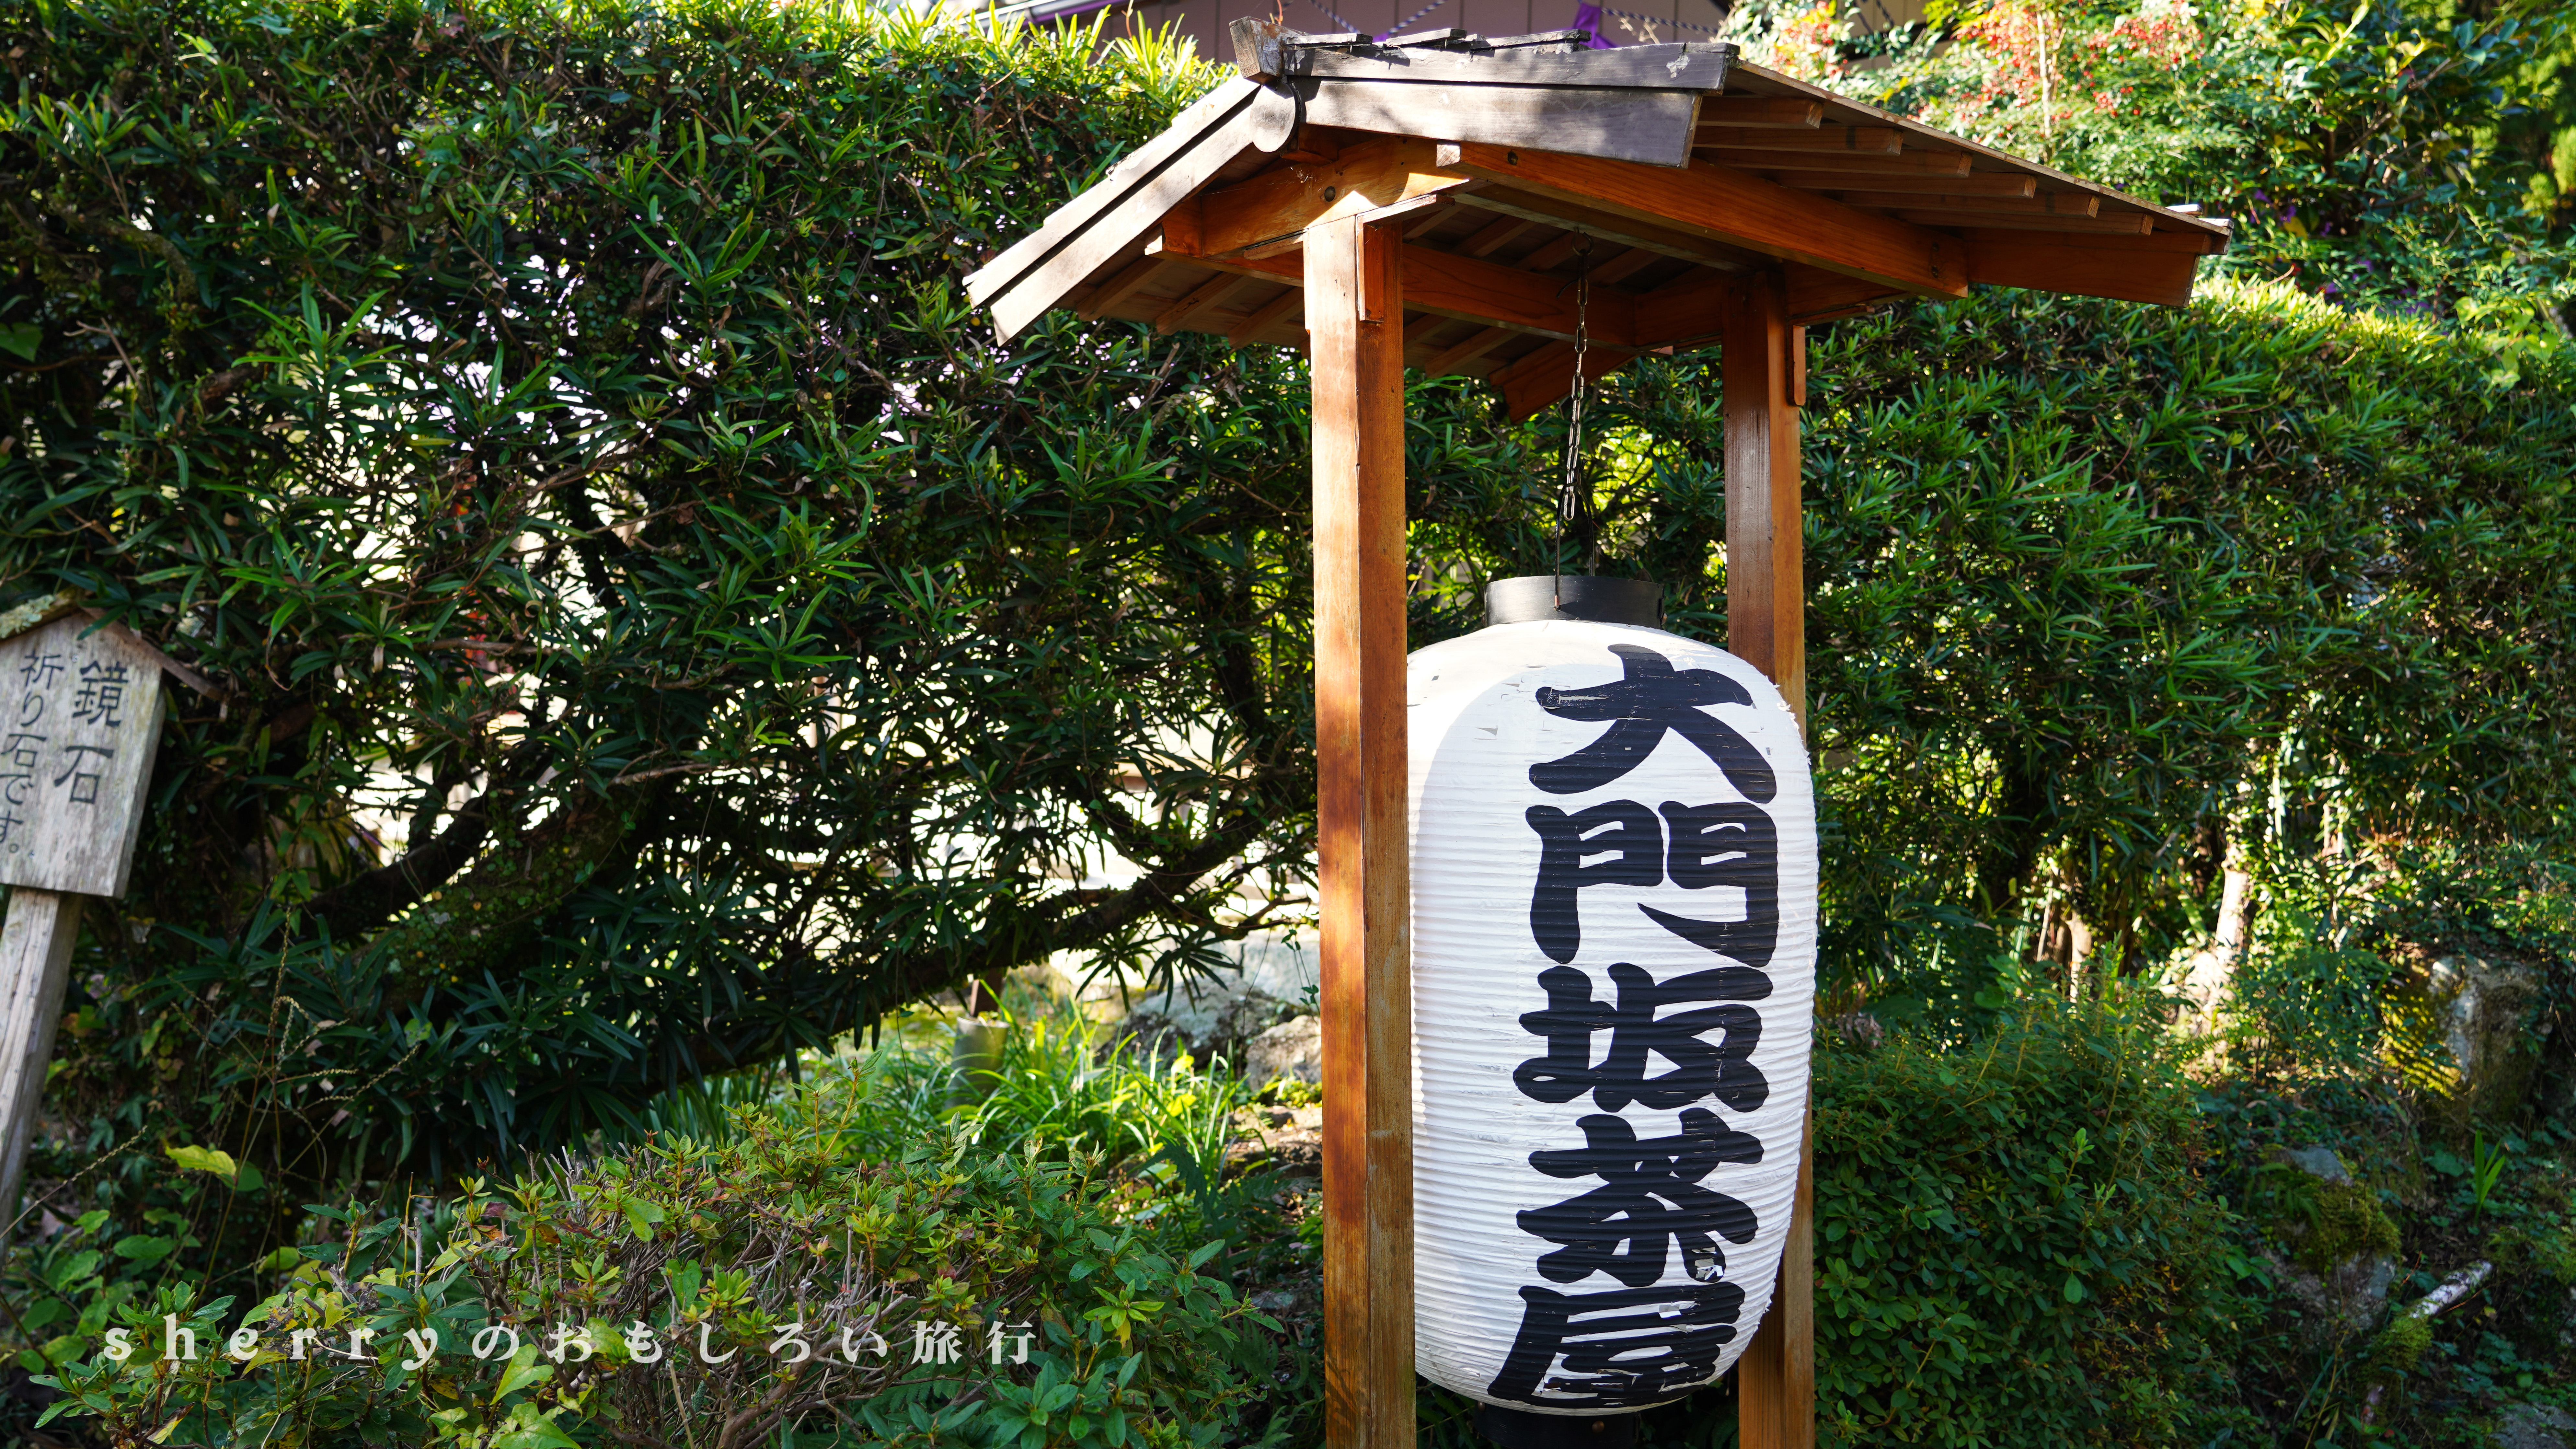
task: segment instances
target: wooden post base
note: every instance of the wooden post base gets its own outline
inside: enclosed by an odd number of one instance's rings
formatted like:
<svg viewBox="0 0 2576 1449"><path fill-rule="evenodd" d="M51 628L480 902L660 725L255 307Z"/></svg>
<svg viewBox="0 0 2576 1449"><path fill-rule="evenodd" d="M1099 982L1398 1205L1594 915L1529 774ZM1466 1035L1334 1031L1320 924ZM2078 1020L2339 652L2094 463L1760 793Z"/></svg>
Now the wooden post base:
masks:
<svg viewBox="0 0 2576 1449"><path fill-rule="evenodd" d="M85 896L18 886L9 892L4 925L0 923L0 1110L8 1113L0 1131L0 1221L14 1220L22 1171L47 1077L73 949Z"/></svg>

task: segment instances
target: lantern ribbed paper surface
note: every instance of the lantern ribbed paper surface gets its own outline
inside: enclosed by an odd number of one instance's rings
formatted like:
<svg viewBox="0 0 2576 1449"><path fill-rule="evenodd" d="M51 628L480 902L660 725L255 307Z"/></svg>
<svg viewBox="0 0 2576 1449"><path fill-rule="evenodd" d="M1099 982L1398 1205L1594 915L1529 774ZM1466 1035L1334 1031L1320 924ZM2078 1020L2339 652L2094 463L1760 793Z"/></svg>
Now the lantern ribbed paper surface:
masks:
<svg viewBox="0 0 2576 1449"><path fill-rule="evenodd" d="M1808 1087L1817 854L1809 766L1795 719L1759 671L1723 651L1648 627L1556 620L1498 626L1416 652L1409 661L1418 1368L1435 1382L1483 1401L1545 1412L1602 1414L1662 1403L1715 1379L1740 1355L1770 1300L1793 1203Z"/></svg>

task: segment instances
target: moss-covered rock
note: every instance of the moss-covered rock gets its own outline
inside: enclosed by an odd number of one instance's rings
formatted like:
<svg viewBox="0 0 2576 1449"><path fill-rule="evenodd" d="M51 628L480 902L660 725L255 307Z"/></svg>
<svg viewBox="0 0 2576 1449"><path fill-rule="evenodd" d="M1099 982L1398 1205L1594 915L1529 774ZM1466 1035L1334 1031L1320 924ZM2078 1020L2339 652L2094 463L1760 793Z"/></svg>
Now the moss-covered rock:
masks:
<svg viewBox="0 0 2576 1449"><path fill-rule="evenodd" d="M2294 1259L2312 1272L2326 1273L2362 1258L2394 1258L2400 1246L2399 1228L2382 1208L2374 1191L2357 1183L2321 1183L2314 1192L2303 1229L2296 1234Z"/></svg>

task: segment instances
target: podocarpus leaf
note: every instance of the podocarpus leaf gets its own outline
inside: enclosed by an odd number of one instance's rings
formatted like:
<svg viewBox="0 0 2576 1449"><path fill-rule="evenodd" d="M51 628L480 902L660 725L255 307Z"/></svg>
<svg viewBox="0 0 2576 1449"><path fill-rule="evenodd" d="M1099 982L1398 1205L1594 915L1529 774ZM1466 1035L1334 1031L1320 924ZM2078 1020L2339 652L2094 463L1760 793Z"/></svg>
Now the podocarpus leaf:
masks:
<svg viewBox="0 0 2576 1449"><path fill-rule="evenodd" d="M1057 318L1005 352L964 308L955 279L1215 78L1150 50L1101 66L1081 38L720 7L261 5L0 10L20 88L0 173L53 219L11 232L0 338L34 364L0 369L0 582L15 592L73 586L211 680L219 694L177 702L129 911L173 928L114 940L115 972L151 984L114 1036L136 1060L190 1039L188 1097L331 1143L298 1176L362 1162L436 1174L502 1149L644 1130L639 1104L668 1085L830 1039L930 990L1072 948L1149 970L1193 969L1302 894L1311 790L1305 685L1302 420L1289 361ZM1089 865L1119 856L1145 873L1121 888L1086 886Z"/></svg>

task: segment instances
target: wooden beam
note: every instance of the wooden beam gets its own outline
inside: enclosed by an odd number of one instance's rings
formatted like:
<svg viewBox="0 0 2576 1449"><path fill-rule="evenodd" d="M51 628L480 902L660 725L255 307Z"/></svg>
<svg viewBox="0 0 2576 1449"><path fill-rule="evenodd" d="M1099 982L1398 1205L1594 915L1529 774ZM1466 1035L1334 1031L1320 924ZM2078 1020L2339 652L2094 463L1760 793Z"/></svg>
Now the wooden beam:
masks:
<svg viewBox="0 0 2576 1449"><path fill-rule="evenodd" d="M1158 235L1164 250L1182 254L1199 254L1206 250L1202 241L1203 215L1201 198L1194 195L1183 199L1172 206L1160 220Z"/></svg>
<svg viewBox="0 0 2576 1449"><path fill-rule="evenodd" d="M1300 124L1289 142L1278 154L1280 160L1292 162L1329 162L1338 158L1342 133L1326 128Z"/></svg>
<svg viewBox="0 0 2576 1449"><path fill-rule="evenodd" d="M1435 195L1415 199L1422 204L1402 231L1402 239L1409 242L1427 234L1448 219L1446 208L1442 204L1446 199L1445 195Z"/></svg>
<svg viewBox="0 0 2576 1449"><path fill-rule="evenodd" d="M1111 177L1058 210L1039 231L966 279L970 297L989 302L998 338L1007 342L1104 264L1153 231L1169 211L1244 152L1283 141L1295 119L1295 106L1271 92L1253 86L1247 96L1236 90L1243 82L1227 81L1200 106L1231 96L1236 109L1215 108L1218 119L1187 132L1181 123L1111 171ZM1180 137L1172 151L1162 150L1164 140ZM1194 106L1184 120L1201 113Z"/></svg>
<svg viewBox="0 0 2576 1449"><path fill-rule="evenodd" d="M1303 112L1308 121L1395 136L1431 136L1505 146L1540 147L1574 154L1658 166L1684 165L1693 142L1693 116L1700 97L1695 91L1604 87L1520 87L1485 84L1301 78L1291 82L1303 97Z"/></svg>
<svg viewBox="0 0 2576 1449"><path fill-rule="evenodd" d="M1670 257L1722 269L1740 269L1750 260L1742 253L1698 236L1657 226L1544 196L1498 188L1483 191L1456 193L1461 206L1500 212L1539 224L1576 230L1599 239L1651 251Z"/></svg>
<svg viewBox="0 0 2576 1449"><path fill-rule="evenodd" d="M2101 243L2066 245L2027 233L2016 233L2011 240L1981 239L1971 242L1967 267L1972 281L1994 285L2178 306L2189 303L2198 257L2187 252L2116 248Z"/></svg>
<svg viewBox="0 0 2576 1449"><path fill-rule="evenodd" d="M1184 327L1201 312L1215 305L1244 282L1245 278L1232 274L1219 274L1162 309L1155 318L1153 324L1157 333L1168 334Z"/></svg>
<svg viewBox="0 0 2576 1449"><path fill-rule="evenodd" d="M1690 273L1635 299L1638 346L1648 348L1682 348L1721 337L1737 307L1744 280L1736 275ZM1793 264L1781 268L1789 321L1796 327L1860 313L1908 295L1883 285Z"/></svg>
<svg viewBox="0 0 2576 1449"><path fill-rule="evenodd" d="M1722 273L1690 273L1638 298L1635 308L1641 324L1637 341L1644 346L1677 348L1720 337L1735 305L1733 300L1744 284L1743 275Z"/></svg>
<svg viewBox="0 0 2576 1449"><path fill-rule="evenodd" d="M1565 398L1572 387L1574 346L1569 342L1554 342L1496 371L1488 380L1502 396L1508 421L1521 421ZM1587 384L1598 381L1639 355L1635 350L1594 345L1585 350L1583 376Z"/></svg>
<svg viewBox="0 0 2576 1449"><path fill-rule="evenodd" d="M1797 98L1748 97L1712 97L1703 99L1698 116L1699 125L1732 128L1767 128L1816 129L1822 124L1823 108L1819 103Z"/></svg>
<svg viewBox="0 0 2576 1449"><path fill-rule="evenodd" d="M1197 142L1255 103L1261 88L1245 81L1229 80L1184 111L1167 129L1112 167L1108 175L1052 212L1041 227L1010 246L968 276L964 285L969 300L979 306L1018 282L1065 243L1120 206L1137 189L1155 177L1169 163L1197 149ZM1148 225L1169 208L1168 200L1144 220ZM1188 193L1185 186L1174 197Z"/></svg>
<svg viewBox="0 0 2576 1449"><path fill-rule="evenodd" d="M1595 285L1613 285L1648 266L1666 259L1651 249L1631 246L1606 260L1594 263L1588 274Z"/></svg>
<svg viewBox="0 0 2576 1449"><path fill-rule="evenodd" d="M1969 228L1962 233L1972 247L1981 243L2066 245L2126 255L2159 253L2192 256L2215 254L2225 249L2225 239L2197 229L2180 226L2159 216L2153 220L2174 228L2136 236L2101 236L2078 241L2050 242L2047 238L2034 236L2025 231L1996 228Z"/></svg>
<svg viewBox="0 0 2576 1449"><path fill-rule="evenodd" d="M1846 155L1826 153L1808 153L1716 151L1711 154L1721 164L1748 170L1771 172L1826 172L1850 175L1932 175L1964 177L1970 175L1971 157L1963 151L1911 151L1889 155ZM1808 182L1802 175L1800 183L1818 185L1822 182Z"/></svg>
<svg viewBox="0 0 2576 1449"><path fill-rule="evenodd" d="M1413 1449L1415 1442L1407 802L1403 305L1403 250L1392 235L1346 215L1318 225L1305 242L1314 461L1314 624L1324 1139L1324 1252L1325 1440L1330 1449Z"/></svg>
<svg viewBox="0 0 2576 1449"><path fill-rule="evenodd" d="M1268 170L1248 180L1200 195L1194 237L1185 238L1190 254L1213 256L1251 255L1267 249L1292 250L1301 234L1326 219L1379 209L1467 184L1470 178L1438 167L1434 142L1411 137L1388 137L1345 149L1331 162L1293 164ZM1178 252L1182 244L1167 231L1165 240Z"/></svg>
<svg viewBox="0 0 2576 1449"><path fill-rule="evenodd" d="M1789 321L1801 328L1808 324L1858 314L1905 295L1885 286L1812 268L1792 265L1783 268ZM1975 280L1973 250L1970 255L1970 279Z"/></svg>
<svg viewBox="0 0 2576 1449"><path fill-rule="evenodd" d="M1111 276L1089 294L1077 308L1078 315L1087 320L1097 320L1145 286L1165 263L1160 255L1148 255L1139 258Z"/></svg>
<svg viewBox="0 0 2576 1449"><path fill-rule="evenodd" d="M1896 213L1901 220L1927 226L1942 227L1974 226L1997 229L2071 234L2144 236L2151 230L2153 218L2143 213L2120 213L2096 217L1998 214L1994 212L1919 208Z"/></svg>
<svg viewBox="0 0 2576 1449"><path fill-rule="evenodd" d="M1591 159L1470 145L1460 148L1455 169L1466 174L1712 238L1775 257L1924 293L1959 296L1965 293L1964 249L1955 238L1779 185L1729 168L1697 161L1683 171L1660 171Z"/></svg>
<svg viewBox="0 0 2576 1449"><path fill-rule="evenodd" d="M1695 93L1722 89L1733 57L1731 45L1689 42L1569 52L1546 50L1467 51L1411 50L1398 55L1363 55L1311 48L1290 48L1281 56L1283 73L1291 77L1330 78L1406 87L1457 85L1512 88L1604 88Z"/></svg>
<svg viewBox="0 0 2576 1449"><path fill-rule="evenodd" d="M1546 241L1518 260L1518 266L1532 273L1547 273L1571 258L1577 250L1593 240L1580 231L1568 230Z"/></svg>
<svg viewBox="0 0 2576 1449"><path fill-rule="evenodd" d="M1456 254L1473 257L1485 257L1506 244L1533 223L1524 218L1506 215L1491 220L1452 249Z"/></svg>
<svg viewBox="0 0 2576 1449"><path fill-rule="evenodd" d="M1990 172L1961 175L1848 171L1819 172L1800 169L1768 168L1762 173L1783 184L1806 189L1833 192L1855 190L1979 197L2030 197L2037 193L2035 178L2023 174Z"/></svg>
<svg viewBox="0 0 2576 1449"><path fill-rule="evenodd" d="M1407 306L1442 316L1506 326L1556 337L1572 338L1578 322L1577 289L1569 281L1521 268L1415 247L1404 248ZM1595 340L1623 346L1635 330L1634 296L1596 285L1589 290L1588 331Z"/></svg>
<svg viewBox="0 0 2576 1449"><path fill-rule="evenodd" d="M1426 375L1434 377L1449 375L1467 363L1476 360L1520 333L1497 327L1487 327L1476 331L1464 339L1430 358L1424 365Z"/></svg>
<svg viewBox="0 0 2576 1449"><path fill-rule="evenodd" d="M1572 338L1579 319L1576 295L1568 280L1486 260L1439 251L1424 245L1404 245L1408 307L1439 316L1502 326L1551 337ZM1598 286L1590 293L1588 323L1592 336L1613 346L1626 345L1635 326L1634 295ZM1207 268L1236 276L1256 276L1303 286L1307 270L1296 257L1170 257L1172 264Z"/></svg>
<svg viewBox="0 0 2576 1449"><path fill-rule="evenodd" d="M1803 724L1805 709L1798 418L1787 397L1791 321L1783 278L1759 274L1736 282L1722 339L1721 376L1727 497L1726 550L1728 649L1771 677Z"/></svg>
<svg viewBox="0 0 2576 1449"><path fill-rule="evenodd" d="M1240 348L1255 340L1272 326L1288 317L1303 305L1302 288L1292 286L1256 307L1239 322L1229 329L1226 335L1230 346Z"/></svg>
<svg viewBox="0 0 2576 1449"><path fill-rule="evenodd" d="M1906 134L1893 127L1861 126L1822 127L1810 132L1728 127L1722 125L1698 127L1693 145L1702 149L1738 149L1805 154L1897 155L1905 150Z"/></svg>
<svg viewBox="0 0 2576 1449"><path fill-rule="evenodd" d="M1798 418L1791 393L1795 341L1784 285L1775 277L1755 277L1740 283L1723 338L1721 364L1726 518L1727 649L1771 677L1804 729L1806 718L1803 630L1802 533ZM1739 1436L1742 1449L1812 1449L1814 1442L1812 1282L1812 1141L1806 1150L1773 1300L1736 1370L1739 1386Z"/></svg>
<svg viewBox="0 0 2576 1449"><path fill-rule="evenodd" d="M2096 216L2100 199L2087 193L2049 192L2029 196L1969 195L1854 189L1837 191L1837 198L1847 205L1888 209L1902 209L2010 216Z"/></svg>

